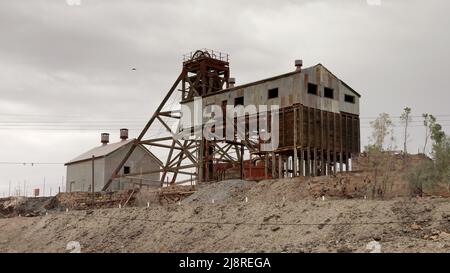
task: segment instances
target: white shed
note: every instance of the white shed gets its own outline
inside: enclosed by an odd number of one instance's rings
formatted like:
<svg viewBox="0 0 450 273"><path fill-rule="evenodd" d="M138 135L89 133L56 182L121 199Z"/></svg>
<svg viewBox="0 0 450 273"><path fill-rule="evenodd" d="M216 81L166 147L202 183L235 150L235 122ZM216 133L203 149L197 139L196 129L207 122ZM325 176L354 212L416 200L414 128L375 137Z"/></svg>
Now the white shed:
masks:
<svg viewBox="0 0 450 273"><path fill-rule="evenodd" d="M123 159L133 143L134 139L127 140L128 132L122 129L121 134L122 140L118 142L109 144L109 134L102 134L102 145L94 148L78 156L66 163L67 169L66 192L91 191L92 185L92 178L94 178L94 190L100 192L111 176L115 169ZM124 175L128 175L133 177L133 179L127 178L119 178L114 180L109 189L113 191L132 188L133 186L132 182L145 184L157 185L160 178L159 167L162 163L142 145L138 145L130 157L120 171L119 176Z"/></svg>

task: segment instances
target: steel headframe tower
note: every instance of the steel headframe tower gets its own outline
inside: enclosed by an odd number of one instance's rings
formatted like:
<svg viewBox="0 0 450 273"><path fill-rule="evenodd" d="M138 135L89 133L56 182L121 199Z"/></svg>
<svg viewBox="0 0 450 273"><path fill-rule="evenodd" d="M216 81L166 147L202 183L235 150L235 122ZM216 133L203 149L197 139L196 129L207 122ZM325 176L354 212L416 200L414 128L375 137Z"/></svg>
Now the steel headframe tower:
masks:
<svg viewBox="0 0 450 273"><path fill-rule="evenodd" d="M196 97L202 97L229 87L230 72L228 54L210 50L203 49L184 55L182 71L172 86L123 159L117 166L112 175L103 188L104 192L107 191L114 179L156 173L160 173L160 180L151 182L159 182L162 187L165 182L172 184L193 181L199 182L212 180L214 171L213 164L220 162L227 162L235 165L242 164L244 148L249 148L249 142L225 141L208 141L202 136L198 138L186 138L180 139L177 135L180 124L181 114L180 110L174 110L173 103L180 105L175 90L181 92L181 103L189 101ZM124 175L121 170L138 145L145 145L157 159L160 165L158 170ZM148 135L156 131L156 135ZM176 89L181 83L181 89Z"/></svg>

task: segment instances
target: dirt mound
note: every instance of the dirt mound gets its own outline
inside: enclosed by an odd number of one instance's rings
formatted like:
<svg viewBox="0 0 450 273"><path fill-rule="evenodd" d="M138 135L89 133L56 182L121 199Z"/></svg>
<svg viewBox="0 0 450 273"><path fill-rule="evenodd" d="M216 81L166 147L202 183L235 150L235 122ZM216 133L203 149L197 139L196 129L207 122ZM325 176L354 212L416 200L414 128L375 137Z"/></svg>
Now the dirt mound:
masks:
<svg viewBox="0 0 450 273"><path fill-rule="evenodd" d="M260 181L231 180L199 185L195 192L193 188L170 187L160 190L152 190L135 192L99 193L94 197L100 206L90 206L91 197L89 193L60 194L45 205L28 203L28 207L60 210L67 207L71 210L32 218L18 217L0 220L0 252L64 252L69 241L79 241L83 252L325 252L370 252L368 244L379 243L383 252L448 252L450 248L450 199L432 197L420 198L410 198L406 183L401 177L404 172L399 161L392 172L394 182L388 190L384 200L371 197L374 187L372 173L362 170L325 177L301 177ZM7 202L0 209L0 213L8 213L11 207ZM167 194L165 202L161 202L161 190ZM19 208L27 200L14 200ZM118 204L123 204L129 201L129 205L118 208Z"/></svg>
<svg viewBox="0 0 450 273"><path fill-rule="evenodd" d="M245 194L250 188L256 185L256 182L251 181L237 180L227 180L219 182L201 185L196 192L182 201L184 203L202 203L225 202L230 202L237 198L243 199Z"/></svg>
<svg viewBox="0 0 450 273"><path fill-rule="evenodd" d="M30 198L24 197L11 197L9 198L4 198L0 199L0 214L3 218L19 216L19 215L28 217L42 215L48 212L51 203L52 197L34 197Z"/></svg>
<svg viewBox="0 0 450 273"><path fill-rule="evenodd" d="M383 198L408 197L414 195L409 183L406 178L407 171L425 161L432 160L424 154L413 155L409 154L406 156L401 152L384 152L382 159L388 163L378 169L376 173L373 166L377 158L371 158L367 153L363 153L352 159L352 168L354 171L365 175L370 183L370 187L380 198L380 191Z"/></svg>
<svg viewBox="0 0 450 273"><path fill-rule="evenodd" d="M267 202L251 199L247 202L217 203L194 203L144 208L101 209L82 211L72 211L31 218L18 217L7 219L0 219L0 225L3 231L0 235L0 252L65 252L69 241L79 241L82 252L369 252L368 244L375 241L381 245L382 252L446 252L450 250L450 204L447 199L425 198L424 199L370 200L347 199L341 200L300 200L293 202Z"/></svg>

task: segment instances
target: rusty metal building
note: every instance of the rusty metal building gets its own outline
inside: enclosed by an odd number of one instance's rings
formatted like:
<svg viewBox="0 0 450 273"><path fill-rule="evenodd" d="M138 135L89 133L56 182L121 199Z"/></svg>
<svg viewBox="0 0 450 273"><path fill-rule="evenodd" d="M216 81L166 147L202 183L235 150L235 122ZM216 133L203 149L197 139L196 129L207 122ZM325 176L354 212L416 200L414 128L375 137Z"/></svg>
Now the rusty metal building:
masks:
<svg viewBox="0 0 450 273"><path fill-rule="evenodd" d="M302 61L296 61L295 71L239 86L235 86L221 89L225 82L230 82L228 66L228 62L214 59L214 71L222 71L223 77L218 77L217 84L208 90L204 84L199 92L187 92L191 96L186 96L181 103L186 104L192 103L194 96L202 96L203 105L276 105L280 106L279 121L279 146L269 155L258 151L258 147L250 154L274 157L270 169L271 176L275 176L324 175L344 170L349 170L349 162L352 155L360 152L359 94L343 81L337 77L321 64L302 69ZM192 62L199 67L203 64L208 68L210 60L209 55L204 62L200 61ZM254 162L249 162L245 168L247 173L252 166L256 167ZM188 63L187 68L192 67L192 63ZM231 79L232 85L235 79Z"/></svg>
<svg viewBox="0 0 450 273"><path fill-rule="evenodd" d="M110 179L105 188L115 179L122 165L133 152L135 146L140 145L163 148L167 157L160 166L160 182L182 183L188 180L197 182L221 180L231 178L262 179L266 178L327 175L342 171L350 170L352 154L360 153L360 131L359 108L360 95L356 91L321 64L303 69L301 60L295 61L295 68L291 72L235 87L235 79L230 77L229 58L227 54L205 49L185 55L181 73L127 154ZM244 136L234 136L233 140L218 139L213 141L203 138L178 140L172 136L176 133L172 131L166 119L182 119L177 111L164 110L169 100L178 90L181 94L180 104L192 108L195 97L201 97L203 106L218 105L224 109L227 105L276 105L280 106L278 127L279 145L272 151L261 151L261 139L251 139L248 133ZM146 139L147 133L158 121L170 134ZM246 124L250 118L260 119L258 114L256 117L246 116ZM225 123L230 122L236 123L237 116L231 121L224 118ZM180 181L180 175L188 178ZM219 131L224 128L214 128Z"/></svg>

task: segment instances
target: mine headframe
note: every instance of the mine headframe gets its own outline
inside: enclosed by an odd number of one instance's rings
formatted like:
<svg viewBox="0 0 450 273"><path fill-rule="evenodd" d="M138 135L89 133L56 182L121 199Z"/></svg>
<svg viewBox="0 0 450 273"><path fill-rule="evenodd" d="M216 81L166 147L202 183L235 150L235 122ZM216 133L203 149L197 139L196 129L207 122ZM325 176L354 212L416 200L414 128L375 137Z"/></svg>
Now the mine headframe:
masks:
<svg viewBox="0 0 450 273"><path fill-rule="evenodd" d="M188 100L194 97L202 97L229 87L229 80L230 74L228 54L223 53L211 50L203 49L184 55L183 62L183 71L184 75L182 81L182 100Z"/></svg>
<svg viewBox="0 0 450 273"><path fill-rule="evenodd" d="M154 173L160 173L160 179L151 181L144 179L147 184L156 183L162 187L165 183L170 184L212 180L213 163L225 162L235 165L242 164L244 149L253 149L248 141L235 142L207 141L203 136L195 138L179 138L181 112L173 103L179 104L197 97L203 97L228 88L230 79L229 55L216 51L204 49L184 55L182 71L160 104L126 154L114 170L111 176L103 188L104 191L108 190L112 182L116 179L127 179L132 180L139 176L142 182L142 175ZM144 145L154 157L158 158L159 169L132 174L124 174L122 168L133 153L138 145Z"/></svg>

